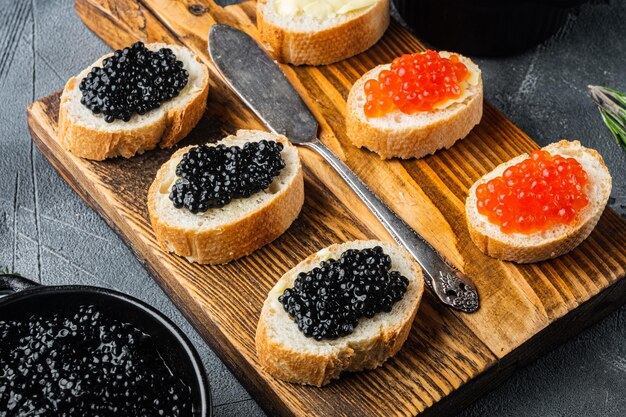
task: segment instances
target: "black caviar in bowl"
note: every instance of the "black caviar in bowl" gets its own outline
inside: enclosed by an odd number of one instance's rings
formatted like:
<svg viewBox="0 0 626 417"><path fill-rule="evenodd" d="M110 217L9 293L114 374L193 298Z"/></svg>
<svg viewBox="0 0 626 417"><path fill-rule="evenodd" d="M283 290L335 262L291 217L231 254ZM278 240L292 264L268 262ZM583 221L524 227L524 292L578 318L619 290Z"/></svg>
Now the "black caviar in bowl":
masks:
<svg viewBox="0 0 626 417"><path fill-rule="evenodd" d="M153 308L134 298L112 290L85 286L41 286L18 276L6 274L0 276L0 294L13 293L0 299L0 378L0 415L15 416L29 415L63 417L135 415L139 416L166 415L177 415L181 417L207 417L211 415L209 386L199 356L188 340L172 322Z"/></svg>
<svg viewBox="0 0 626 417"><path fill-rule="evenodd" d="M448 50L469 55L490 56L509 54L521 51L542 42L558 31L562 27L571 11L587 0L393 0L401 16L415 32L418 37L439 49Z"/></svg>

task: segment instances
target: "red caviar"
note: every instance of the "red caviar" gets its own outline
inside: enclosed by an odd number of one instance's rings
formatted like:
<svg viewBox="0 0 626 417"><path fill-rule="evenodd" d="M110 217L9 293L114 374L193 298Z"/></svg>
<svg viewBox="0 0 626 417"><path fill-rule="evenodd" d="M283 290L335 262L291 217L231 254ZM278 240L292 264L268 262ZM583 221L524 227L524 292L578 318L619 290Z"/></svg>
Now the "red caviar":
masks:
<svg viewBox="0 0 626 417"><path fill-rule="evenodd" d="M546 230L555 225L565 225L573 223L578 212L588 204L588 199L584 191L588 181L587 173L576 159L553 155L543 150L532 151L530 158L507 168L502 175L476 187L477 207L479 213L488 217L489 222L500 226L500 230L505 233L521 233L528 234Z"/></svg>
<svg viewBox="0 0 626 417"><path fill-rule="evenodd" d="M384 70L380 72L377 79L370 79L365 84L366 103L363 107L366 117L380 117L396 109L406 114L412 114L422 111L430 111L438 104L446 100L460 97L463 93L460 83L469 77L469 72L467 68L459 59L458 55L452 55L448 58L443 58L437 51L428 50L423 53L407 54L393 60L389 70Z"/></svg>

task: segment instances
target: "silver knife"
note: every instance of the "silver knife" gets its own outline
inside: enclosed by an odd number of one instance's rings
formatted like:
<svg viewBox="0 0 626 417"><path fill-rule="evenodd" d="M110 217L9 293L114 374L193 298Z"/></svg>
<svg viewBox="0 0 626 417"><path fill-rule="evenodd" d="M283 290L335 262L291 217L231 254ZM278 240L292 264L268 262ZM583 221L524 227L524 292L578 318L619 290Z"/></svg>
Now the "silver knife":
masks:
<svg viewBox="0 0 626 417"><path fill-rule="evenodd" d="M317 152L332 166L374 214L394 239L410 253L425 271L426 283L443 303L460 311L473 312L479 308L479 297L475 286L469 278L451 265L429 244L388 207L351 169L317 138L318 124L314 116L272 58L248 34L227 25L215 24L210 29L208 50L215 65L225 80L235 92L266 125L273 132L284 135L293 143Z"/></svg>

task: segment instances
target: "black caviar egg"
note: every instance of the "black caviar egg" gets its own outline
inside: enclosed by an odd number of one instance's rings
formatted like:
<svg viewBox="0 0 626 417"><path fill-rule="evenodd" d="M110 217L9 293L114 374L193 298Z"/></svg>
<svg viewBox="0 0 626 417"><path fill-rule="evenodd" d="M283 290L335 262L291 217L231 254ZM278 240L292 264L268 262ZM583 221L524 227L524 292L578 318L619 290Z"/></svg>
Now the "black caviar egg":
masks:
<svg viewBox="0 0 626 417"><path fill-rule="evenodd" d="M233 146L228 147L222 144L215 146L202 145L193 148L185 154L175 169L178 178L172 187L169 197L176 208L186 208L193 213L204 212L211 208L218 208L226 205L236 198L245 198L269 187L275 177L279 175L286 164L280 155L284 145L279 142L262 140L257 142L246 142L243 147Z"/></svg>
<svg viewBox="0 0 626 417"><path fill-rule="evenodd" d="M332 259L322 262L312 270L300 273L295 280L292 288L286 289L278 299L282 304L285 310L294 320L306 337L313 337L317 340L326 339L335 339L352 333L358 324L360 317L370 318L380 312L390 312L395 304L404 296L409 283L408 279L396 271L390 271L391 259L379 245L373 248L359 250L351 249L344 251L338 260Z"/></svg>
<svg viewBox="0 0 626 417"><path fill-rule="evenodd" d="M161 357L151 337L131 325L109 317L93 306L85 305L78 308L44 316L31 316L28 320L12 321L0 321L0 417L36 416L41 417L115 417L126 416L149 417L155 416L188 417L192 415L190 389L178 378L174 376Z"/></svg>
<svg viewBox="0 0 626 417"><path fill-rule="evenodd" d="M82 94L81 103L91 110L94 114L103 114L105 122L113 122L116 118L128 122L134 113L141 115L159 107L162 103L176 97L188 82L189 75L182 62L178 60L172 50L168 48L162 48L155 52L147 49L142 42L138 42L129 47L116 51L113 55L103 60L102 66L96 66L81 80L79 87Z"/></svg>

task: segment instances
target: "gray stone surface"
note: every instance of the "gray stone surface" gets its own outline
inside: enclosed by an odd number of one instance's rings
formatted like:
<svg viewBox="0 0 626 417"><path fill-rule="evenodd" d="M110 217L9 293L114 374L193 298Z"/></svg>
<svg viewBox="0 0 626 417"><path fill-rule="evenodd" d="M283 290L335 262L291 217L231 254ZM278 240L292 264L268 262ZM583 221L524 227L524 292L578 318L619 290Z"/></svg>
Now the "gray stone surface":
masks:
<svg viewBox="0 0 626 417"><path fill-rule="evenodd" d="M141 298L164 312L188 334L200 353L211 381L216 416L262 416L263 412L185 320L113 231L80 199L32 145L26 125L25 108L28 103L63 87L65 80L109 49L79 21L69 0L0 0L0 138L3 154L0 158L0 264L46 284L88 284L114 288ZM614 175L613 208L626 214L626 154L616 145L587 96L585 86L590 83L626 90L626 7L625 1L612 0L585 6L554 39L525 53L507 58L477 60L483 69L487 98L540 144L546 144L562 137L577 138L601 152ZM592 328L516 374L501 387L469 407L461 416L624 416L626 411L626 323L623 308Z"/></svg>

